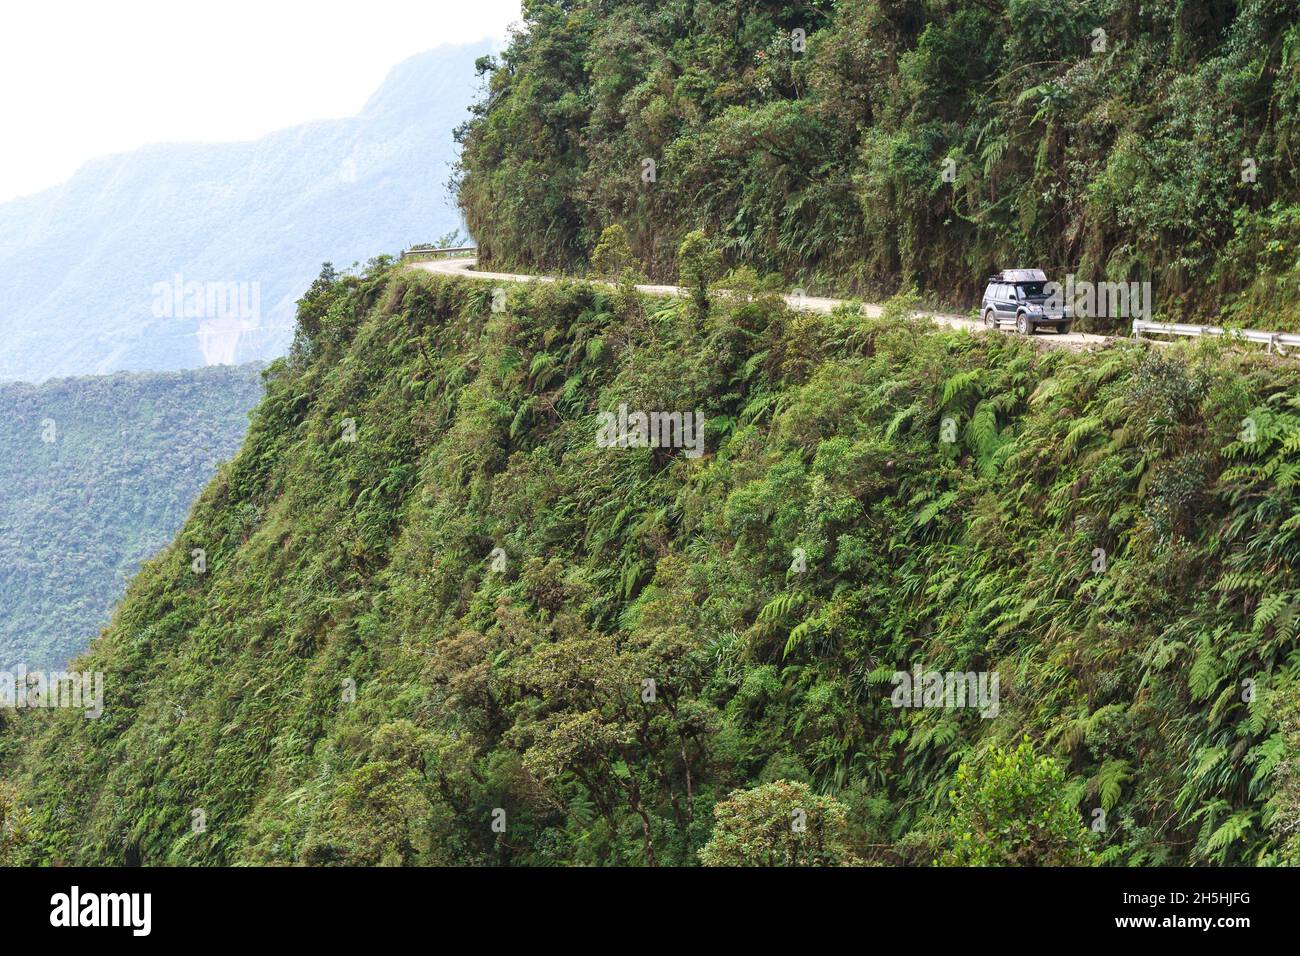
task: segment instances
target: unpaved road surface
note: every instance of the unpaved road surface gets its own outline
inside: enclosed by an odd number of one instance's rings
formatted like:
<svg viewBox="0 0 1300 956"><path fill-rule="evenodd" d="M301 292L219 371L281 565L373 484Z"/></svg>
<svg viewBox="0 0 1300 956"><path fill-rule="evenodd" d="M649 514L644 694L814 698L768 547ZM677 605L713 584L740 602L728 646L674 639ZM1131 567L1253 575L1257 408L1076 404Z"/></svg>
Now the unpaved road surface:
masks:
<svg viewBox="0 0 1300 956"><path fill-rule="evenodd" d="M478 271L474 269L478 259L471 257L436 259L410 263L410 267L442 275L450 275L486 281L524 283L557 281L557 277ZM1064 347L1076 352L1103 347L1116 340L1112 337L1074 332L1067 334L1045 330L1033 336L1035 343L1050 347ZM784 299L792 309L830 314L836 307L847 304L846 300L798 295L783 295ZM931 312L919 312L935 323L978 332L985 329L982 323L964 316ZM637 290L649 295L664 296L681 296L685 293L680 287L659 285L636 285ZM877 318L881 313L881 305L864 304L863 309L866 314Z"/></svg>

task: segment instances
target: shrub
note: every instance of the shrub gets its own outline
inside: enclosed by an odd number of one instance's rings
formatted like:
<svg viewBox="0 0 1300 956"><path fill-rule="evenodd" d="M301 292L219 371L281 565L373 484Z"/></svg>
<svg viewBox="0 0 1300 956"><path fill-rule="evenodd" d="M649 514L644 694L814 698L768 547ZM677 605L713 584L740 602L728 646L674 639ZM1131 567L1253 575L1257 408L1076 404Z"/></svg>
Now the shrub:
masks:
<svg viewBox="0 0 1300 956"><path fill-rule="evenodd" d="M940 861L943 865L960 866L1088 865L1096 860L1089 842L1092 838L1064 793L1065 774L1061 765L1051 757L1037 757L1027 737L1014 751L994 746L972 761L962 761L956 776L956 786L949 794L953 809L948 836L949 844Z"/></svg>
<svg viewBox="0 0 1300 956"><path fill-rule="evenodd" d="M847 809L833 797L815 795L807 784L785 780L778 780L749 790L737 791L715 807L716 824L709 842L700 850L699 859L705 866L840 866L858 862L851 849L847 835Z"/></svg>

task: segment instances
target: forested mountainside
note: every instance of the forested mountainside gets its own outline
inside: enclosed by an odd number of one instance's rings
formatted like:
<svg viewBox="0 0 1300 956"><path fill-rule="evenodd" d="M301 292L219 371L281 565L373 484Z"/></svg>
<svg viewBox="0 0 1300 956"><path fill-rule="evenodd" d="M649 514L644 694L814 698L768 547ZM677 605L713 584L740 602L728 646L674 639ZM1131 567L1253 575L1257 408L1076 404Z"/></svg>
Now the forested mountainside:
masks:
<svg viewBox="0 0 1300 956"><path fill-rule="evenodd" d="M58 188L0 204L0 378L39 381L51 377L184 368L268 360L284 354L293 336L295 304L326 259L342 267L418 243L433 242L461 223L447 188L456 151L452 135L481 84L473 63L493 48L486 43L443 45L398 65L356 116L305 123L250 142L161 144L92 161Z"/></svg>
<svg viewBox="0 0 1300 956"><path fill-rule="evenodd" d="M261 398L260 366L247 365L170 373L130 374L49 381L41 385L0 384L0 669L58 667L87 648L141 563L167 544L181 525L194 498L215 473L216 463L237 452L248 424L248 414Z"/></svg>
<svg viewBox="0 0 1300 956"><path fill-rule="evenodd" d="M696 227L717 239L729 264L748 264L809 288L889 294L907 284L966 308L974 303L991 269L1030 265L1088 280L1151 282L1156 312L1273 329L1300 329L1300 190L1295 161L1300 122L1300 6L1291 0L724 0L531 0L524 4L527 27L495 64L489 95L464 136L462 207L486 259L503 266L549 270L581 268L606 225L622 224L649 276L671 277L678 241ZM1105 330L1116 323L1093 317L1081 326Z"/></svg>
<svg viewBox="0 0 1300 956"><path fill-rule="evenodd" d="M947 330L913 318L900 299L881 316L797 314L767 295L666 299L573 282L512 288L503 302L489 284L392 269L381 261L364 275L319 282L301 305L295 350L273 365L243 448L204 491L172 546L146 565L79 669L105 673L105 714L94 721L75 711L3 713L0 753L8 862L348 864L1043 863L1294 863L1300 806L1297 676L1300 401L1294 360L1213 346L1120 344L1093 353L1039 349L1027 338ZM701 412L703 446L649 447L607 439L622 409ZM935 705L925 673L967 672L997 679L981 708ZM926 693L899 695L898 673L916 674Z"/></svg>

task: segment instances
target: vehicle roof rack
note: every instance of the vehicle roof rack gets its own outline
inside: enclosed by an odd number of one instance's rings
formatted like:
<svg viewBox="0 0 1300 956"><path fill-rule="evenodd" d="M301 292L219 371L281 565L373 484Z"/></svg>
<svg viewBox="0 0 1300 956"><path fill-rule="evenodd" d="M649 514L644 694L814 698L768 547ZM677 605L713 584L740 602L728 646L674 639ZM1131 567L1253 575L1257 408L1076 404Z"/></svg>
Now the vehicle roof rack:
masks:
<svg viewBox="0 0 1300 956"><path fill-rule="evenodd" d="M989 282L1004 282L1008 283L1027 282L1046 282L1047 278L1045 272L1039 269L1008 269L993 274L990 278Z"/></svg>

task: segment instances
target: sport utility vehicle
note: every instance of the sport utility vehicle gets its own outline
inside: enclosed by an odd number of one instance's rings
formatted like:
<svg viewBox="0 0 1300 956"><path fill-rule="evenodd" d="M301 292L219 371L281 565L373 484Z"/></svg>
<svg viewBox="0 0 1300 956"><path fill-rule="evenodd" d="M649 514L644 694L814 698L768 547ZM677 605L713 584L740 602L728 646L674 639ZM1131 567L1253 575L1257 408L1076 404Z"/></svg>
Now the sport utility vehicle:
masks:
<svg viewBox="0 0 1300 956"><path fill-rule="evenodd" d="M1020 334L1031 334L1040 326L1054 326L1062 333L1069 333L1072 323L1072 313L1061 303L1059 294L1051 297L1045 289L1047 282L1045 272L1037 269L1014 269L1000 271L990 277L981 302L981 314L986 327L997 328L1004 323L1013 323Z"/></svg>

